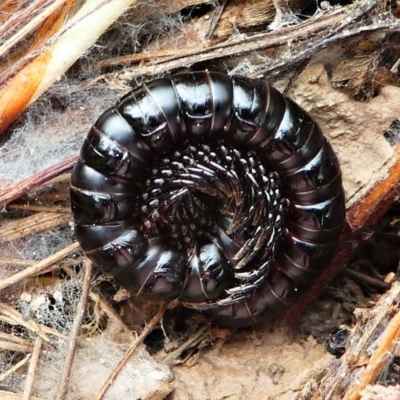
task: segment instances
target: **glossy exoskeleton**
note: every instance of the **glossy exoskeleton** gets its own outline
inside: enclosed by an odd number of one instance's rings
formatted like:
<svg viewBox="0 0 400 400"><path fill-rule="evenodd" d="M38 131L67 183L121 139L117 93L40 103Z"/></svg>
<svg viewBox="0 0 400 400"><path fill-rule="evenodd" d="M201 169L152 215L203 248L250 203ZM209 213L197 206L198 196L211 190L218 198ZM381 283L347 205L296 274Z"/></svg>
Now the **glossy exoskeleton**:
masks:
<svg viewBox="0 0 400 400"><path fill-rule="evenodd" d="M77 238L88 257L130 291L149 298L163 300L179 298L185 306L205 311L221 326L245 326L274 317L294 301L321 273L332 257L345 217L344 195L339 164L331 147L316 124L302 108L270 86L260 81L215 72L203 71L177 74L169 78L157 79L142 85L121 98L115 106L104 112L92 127L82 147L79 160L73 169L71 183L71 200Z"/></svg>
<svg viewBox="0 0 400 400"><path fill-rule="evenodd" d="M339 359L345 352L347 343L351 333L349 328L345 326L341 326L329 335L329 338L325 341L324 346L326 351L335 356Z"/></svg>

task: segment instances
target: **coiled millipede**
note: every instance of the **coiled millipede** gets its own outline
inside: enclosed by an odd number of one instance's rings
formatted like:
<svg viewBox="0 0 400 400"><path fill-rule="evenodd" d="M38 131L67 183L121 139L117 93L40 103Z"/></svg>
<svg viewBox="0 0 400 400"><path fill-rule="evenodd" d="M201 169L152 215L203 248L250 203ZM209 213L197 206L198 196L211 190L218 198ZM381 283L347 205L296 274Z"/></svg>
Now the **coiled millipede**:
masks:
<svg viewBox="0 0 400 400"><path fill-rule="evenodd" d="M185 306L207 312L220 326L246 326L275 316L292 303L321 273L333 255L345 216L344 195L339 164L333 151L317 125L303 109L272 87L260 81L214 72L202 71L176 74L170 78L157 79L144 84L121 98L116 105L103 113L92 127L82 147L79 160L73 170L70 190L76 237L89 258L105 271L111 273L120 284L134 293L153 299L166 300L179 298Z"/></svg>

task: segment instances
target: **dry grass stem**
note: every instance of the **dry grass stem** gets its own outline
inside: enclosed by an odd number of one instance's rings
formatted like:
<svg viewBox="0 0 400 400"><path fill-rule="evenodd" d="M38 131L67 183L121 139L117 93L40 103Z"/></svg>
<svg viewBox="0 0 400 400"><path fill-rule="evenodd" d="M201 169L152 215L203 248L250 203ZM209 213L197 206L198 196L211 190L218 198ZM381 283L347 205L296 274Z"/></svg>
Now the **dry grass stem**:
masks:
<svg viewBox="0 0 400 400"><path fill-rule="evenodd" d="M146 337L154 328L161 319L165 311L168 307L169 302L165 302L161 304L161 305L157 313L145 327L141 333L133 343L126 353L123 358L120 362L114 369L106 381L92 399L93 400L100 400L106 392L120 372L126 364L135 351L143 341Z"/></svg>
<svg viewBox="0 0 400 400"><path fill-rule="evenodd" d="M27 342L24 344L17 343L10 341L6 339L0 338L0 348L1 350L14 351L29 353L32 351L32 346L31 344Z"/></svg>
<svg viewBox="0 0 400 400"><path fill-rule="evenodd" d="M25 65L14 75L0 91L0 133L4 131L24 110L53 84L98 38L126 9L134 4L135 0L88 0L84 2L68 1L63 11L58 17L57 24L58 29L53 36L43 43L41 48L33 50L38 55ZM67 18L72 6L81 6L72 17ZM5 49L15 44L15 38L11 38L9 43L3 44ZM54 2L55 9L63 5L64 1ZM39 21L34 18L29 29L33 28Z"/></svg>
<svg viewBox="0 0 400 400"><path fill-rule="evenodd" d="M3 381L12 374L16 372L26 365L29 361L31 358L31 354L28 354L27 356L15 364L10 368L6 371L1 374L0 375L0 383ZM3 397L1 397L1 390L0 392L0 398L3 399ZM18 399L20 399L19 396Z"/></svg>
<svg viewBox="0 0 400 400"><path fill-rule="evenodd" d="M42 345L42 339L39 337L36 338L31 358L30 363L23 393L21 400L29 400L31 397L31 393L34 381L36 369L37 369L40 357Z"/></svg>
<svg viewBox="0 0 400 400"><path fill-rule="evenodd" d="M61 206L43 206L39 205L23 204L9 204L6 209L13 210L18 210L29 211L45 213L62 213L69 214L71 217L71 212L70 208Z"/></svg>
<svg viewBox="0 0 400 400"><path fill-rule="evenodd" d="M0 390L0 396L1 400L21 400L21 394L17 393L13 393ZM31 395L30 400L45 400L45 399L34 396L32 396Z"/></svg>
<svg viewBox="0 0 400 400"><path fill-rule="evenodd" d="M382 371L391 356L394 352L393 350L400 338L400 311L397 306L397 311L394 317L390 321L386 328L375 342L377 347L374 350L363 372L352 389L348 392L344 398L344 400L359 400L361 397L361 391L365 389L368 385L375 383L377 377ZM389 292L389 296L383 296L386 298L398 299L400 295L400 287L397 283ZM386 316L390 313L388 312L382 314L382 316ZM385 310L388 307L384 307Z"/></svg>
<svg viewBox="0 0 400 400"><path fill-rule="evenodd" d="M50 339L48 335L52 335L57 337L61 339L67 338L54 329L48 327L42 324L38 324L32 320L27 320L17 311L12 307L4 303L0 303L0 320L8 323L12 325L20 325L24 327L37 335L43 339L46 343L53 344L52 340Z"/></svg>
<svg viewBox="0 0 400 400"><path fill-rule="evenodd" d="M28 340L21 337L6 333L0 332L0 340L8 341L9 342L16 343L22 345L31 345L29 341Z"/></svg>
<svg viewBox="0 0 400 400"><path fill-rule="evenodd" d="M75 242L63 249L53 254L32 266L27 268L26 269L8 277L0 280L0 290L4 289L29 277L33 277L46 271L47 272L54 269L58 267L56 264L64 258L68 256L72 253L80 249L79 243Z"/></svg>
<svg viewBox="0 0 400 400"><path fill-rule="evenodd" d="M4 55L8 50L14 46L39 26L52 14L64 4L68 0L54 0L56 1L47 0L42 2L39 1L26 8L24 15L18 15L18 18L24 19L28 19L30 14L36 9L40 9L40 13L29 21L26 25L22 26L21 29L17 30L13 36L7 39L7 40L0 48L0 57ZM12 17L0 28L0 36L3 36L6 31L15 28L15 22Z"/></svg>
<svg viewBox="0 0 400 400"><path fill-rule="evenodd" d="M30 267L28 266L33 266L38 263L36 262L38 261L30 260L11 259L1 259L0 257L0 264L7 265L19 266L26 267L24 266Z"/></svg>
<svg viewBox="0 0 400 400"><path fill-rule="evenodd" d="M346 8L340 8L329 13L287 28L283 28L276 31L269 31L234 40L225 41L213 46L197 48L182 55L178 53L174 56L159 60L152 58L151 65L140 65L130 69L130 76L155 75L171 70L215 59L253 52L265 49L272 49L296 43L296 51L291 47L287 48L290 56L275 60L273 64L269 65L264 69L248 75L253 77L277 70L283 66L288 67L289 63L294 64L305 59L327 45L327 41L334 42L362 34L364 29L375 29L384 32L384 26L377 26L362 28L344 29L358 19L367 14L372 8L376 6L377 0L358 4L358 3ZM399 25L387 20L387 31L399 30ZM314 37L313 42L317 48L309 42L310 37ZM334 35L339 32L338 36Z"/></svg>
<svg viewBox="0 0 400 400"><path fill-rule="evenodd" d="M0 243L8 242L19 239L28 235L39 233L66 223L71 219L70 214L58 213L40 212L30 216L6 223L0 229Z"/></svg>
<svg viewBox="0 0 400 400"><path fill-rule="evenodd" d="M177 362L176 361L182 354L185 350L198 344L204 339L205 335L205 332L210 328L206 325L205 325L192 335L181 345L175 350L166 356L162 361L168 365L172 365Z"/></svg>
<svg viewBox="0 0 400 400"><path fill-rule="evenodd" d="M134 337L131 331L124 323L116 312L107 301L105 301L103 297L99 294L91 291L89 295L90 299L95 303L101 312L108 316L109 323L113 324L122 334L122 332L130 337L134 341Z"/></svg>
<svg viewBox="0 0 400 400"><path fill-rule="evenodd" d="M68 384L73 362L78 336L80 332L83 318L86 310L86 306L90 289L91 278L93 269L93 265L91 261L88 260L85 264L85 272L84 276L81 297L76 312L69 339L67 355L66 353L64 366L57 396L57 400L64 400L68 389Z"/></svg>

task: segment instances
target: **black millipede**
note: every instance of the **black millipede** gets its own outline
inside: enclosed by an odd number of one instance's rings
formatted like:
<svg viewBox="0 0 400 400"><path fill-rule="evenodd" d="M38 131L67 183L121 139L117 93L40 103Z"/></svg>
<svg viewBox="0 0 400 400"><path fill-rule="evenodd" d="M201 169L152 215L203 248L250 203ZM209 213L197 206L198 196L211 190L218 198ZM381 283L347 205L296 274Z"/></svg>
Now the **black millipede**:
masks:
<svg viewBox="0 0 400 400"><path fill-rule="evenodd" d="M155 79L136 88L121 98L114 106L103 113L92 127L82 146L79 159L73 169L70 190L76 237L88 257L129 291L148 298L161 300L180 299L185 306L206 312L217 324L224 326L245 326L276 317L299 297L322 272L332 257L345 219L345 206L340 167L332 148L313 119L301 107L266 83L241 76L231 76L216 72L202 71L179 73L169 78Z"/></svg>

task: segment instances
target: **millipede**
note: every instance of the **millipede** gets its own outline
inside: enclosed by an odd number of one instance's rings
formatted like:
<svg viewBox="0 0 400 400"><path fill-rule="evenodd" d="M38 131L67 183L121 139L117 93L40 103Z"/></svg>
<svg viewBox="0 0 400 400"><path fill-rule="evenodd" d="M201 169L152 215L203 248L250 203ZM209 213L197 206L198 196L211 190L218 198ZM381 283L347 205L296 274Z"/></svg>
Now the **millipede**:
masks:
<svg viewBox="0 0 400 400"><path fill-rule="evenodd" d="M202 311L218 325L240 327L276 318L304 292L318 278L333 256L345 218L345 204L340 167L333 149L309 114L294 102L266 83L241 76L232 76L217 72L200 71L181 73L147 82L128 93L97 119L83 143L78 160L72 171L70 192L76 237L87 256L104 271L113 275L116 281L134 294L163 301L178 298L184 306Z"/></svg>

